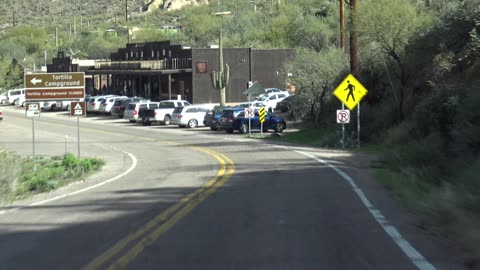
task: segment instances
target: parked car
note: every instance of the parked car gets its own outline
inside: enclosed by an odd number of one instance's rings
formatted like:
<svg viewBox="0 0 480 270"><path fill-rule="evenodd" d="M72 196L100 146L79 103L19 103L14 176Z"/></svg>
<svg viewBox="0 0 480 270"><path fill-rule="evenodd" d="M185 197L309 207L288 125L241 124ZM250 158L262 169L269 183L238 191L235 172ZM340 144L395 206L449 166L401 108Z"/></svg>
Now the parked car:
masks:
<svg viewBox="0 0 480 270"><path fill-rule="evenodd" d="M117 100L115 101L113 106L112 107L111 114L120 118L123 118L124 116L124 112L127 105L133 101L133 98L128 98L121 100Z"/></svg>
<svg viewBox="0 0 480 270"><path fill-rule="evenodd" d="M233 107L227 106L216 106L209 110L208 110L204 117L204 122L203 120L204 125L210 127L210 129L215 131L220 130L219 122L218 121L224 109L230 109Z"/></svg>
<svg viewBox="0 0 480 270"><path fill-rule="evenodd" d="M86 111L87 113L91 113L92 112L91 109L93 108L91 104L92 103L94 102L97 96L91 96L87 98L85 98L86 106Z"/></svg>
<svg viewBox="0 0 480 270"><path fill-rule="evenodd" d="M295 95L292 95L288 96L279 102L277 104L275 108L276 111L287 112L287 111L291 112L291 108L294 101L295 101L296 97Z"/></svg>
<svg viewBox="0 0 480 270"><path fill-rule="evenodd" d="M194 128L198 126L204 126L203 120L207 112L214 107L213 103L212 105L191 105L179 107L175 108L171 116L171 124L176 125L183 127L187 126L191 128Z"/></svg>
<svg viewBox="0 0 480 270"><path fill-rule="evenodd" d="M258 108L263 107L264 107L263 102L259 101L253 101L249 102L243 102L238 105L238 107L246 108L251 107L258 109Z"/></svg>
<svg viewBox="0 0 480 270"><path fill-rule="evenodd" d="M8 104L12 105L16 105L15 104L17 100L21 95L25 95L25 89L21 88L23 89L14 89L10 90L7 92Z"/></svg>
<svg viewBox="0 0 480 270"><path fill-rule="evenodd" d="M3 120L3 113L1 109L0 112L0 120Z"/></svg>
<svg viewBox="0 0 480 270"><path fill-rule="evenodd" d="M56 110L56 101L43 101L45 102L41 102L40 107L41 110L44 111L52 111Z"/></svg>
<svg viewBox="0 0 480 270"><path fill-rule="evenodd" d="M97 96L92 99L91 98L89 103L87 103L87 112L94 113L99 113L101 103L107 98L112 97L114 97L114 95L108 95L104 96Z"/></svg>
<svg viewBox="0 0 480 270"><path fill-rule="evenodd" d="M274 110L276 107L277 103L281 101L289 95L288 93L272 93L263 97L261 100L267 111L272 112L274 112Z"/></svg>
<svg viewBox="0 0 480 270"><path fill-rule="evenodd" d="M25 94L22 94L18 96L14 103L16 106L25 107L25 102L26 102L25 98Z"/></svg>
<svg viewBox="0 0 480 270"><path fill-rule="evenodd" d="M143 110L140 115L143 125L150 125L153 123L162 123L166 125L170 125L171 121L171 116L175 108L185 106L192 105L188 101L184 100L164 100L159 102L159 107L155 109Z"/></svg>
<svg viewBox="0 0 480 270"><path fill-rule="evenodd" d="M260 100L264 97L269 95L273 93L275 93L289 95L288 91L284 91L280 89L276 88L265 88L264 91L265 92L261 94L255 99Z"/></svg>
<svg viewBox="0 0 480 270"><path fill-rule="evenodd" d="M55 109L58 110L64 111L68 111L70 110L70 106L72 101L63 100L61 101L56 101L56 104Z"/></svg>
<svg viewBox="0 0 480 270"><path fill-rule="evenodd" d="M0 94L0 104L2 105L7 104L8 100L7 95L5 94Z"/></svg>
<svg viewBox="0 0 480 270"><path fill-rule="evenodd" d="M232 133L236 130L239 130L240 133L244 134L249 132L249 118L246 118L244 114L244 108L225 109L219 119L220 128L224 130L228 133ZM286 123L284 119L273 114L269 112L265 112L267 113L263 126L263 132L266 132L271 129L278 133L282 132L286 127ZM259 130L262 126L260 121L259 116L258 110L255 110L255 116L251 120L250 126L252 130Z"/></svg>
<svg viewBox="0 0 480 270"><path fill-rule="evenodd" d="M141 101L133 102L129 103L125 109L124 114L124 119L128 120L129 122L134 123L143 120L139 117L140 111L149 110L149 109L154 110L159 107L159 102L154 102L143 100L139 100Z"/></svg>
<svg viewBox="0 0 480 270"><path fill-rule="evenodd" d="M99 113L110 115L114 104L118 99L120 102L124 99L128 97L124 96L116 96L114 97L110 97L104 98L100 105L99 109Z"/></svg>

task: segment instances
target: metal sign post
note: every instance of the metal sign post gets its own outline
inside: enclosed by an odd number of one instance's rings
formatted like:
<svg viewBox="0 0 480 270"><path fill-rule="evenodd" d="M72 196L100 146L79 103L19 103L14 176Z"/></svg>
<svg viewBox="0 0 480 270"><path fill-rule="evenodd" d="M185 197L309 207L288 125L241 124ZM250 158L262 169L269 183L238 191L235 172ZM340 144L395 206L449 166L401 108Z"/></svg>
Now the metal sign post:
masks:
<svg viewBox="0 0 480 270"><path fill-rule="evenodd" d="M35 135L35 119L36 117L40 117L40 108L39 103L27 103L25 107L26 109L25 114L26 112L26 117L31 118L32 118L32 141L33 149L32 153L33 167L33 171L36 171L36 154Z"/></svg>
<svg viewBox="0 0 480 270"><path fill-rule="evenodd" d="M249 138L251 138L251 119L249 116ZM248 104L250 107L251 98L251 94L248 94Z"/></svg>
<svg viewBox="0 0 480 270"><path fill-rule="evenodd" d="M342 145L344 149L345 147L345 123L342 122ZM342 110L346 109L345 108L345 106L343 102L342 103Z"/></svg>
<svg viewBox="0 0 480 270"><path fill-rule="evenodd" d="M360 103L359 101L357 108L357 147L360 148Z"/></svg>
<svg viewBox="0 0 480 270"><path fill-rule="evenodd" d="M33 149L33 153L32 157L33 161L33 171L35 172L37 168L36 167L36 160L35 156L36 152L35 141L35 117L32 117L32 133Z"/></svg>
<svg viewBox="0 0 480 270"><path fill-rule="evenodd" d="M77 115L77 146L78 154L78 158L80 158L80 119L79 121L80 117L80 116Z"/></svg>
<svg viewBox="0 0 480 270"><path fill-rule="evenodd" d="M84 102L72 102L70 108L70 116L76 116L77 118L77 146L78 158L80 158L80 116L85 116L86 114L86 103Z"/></svg>

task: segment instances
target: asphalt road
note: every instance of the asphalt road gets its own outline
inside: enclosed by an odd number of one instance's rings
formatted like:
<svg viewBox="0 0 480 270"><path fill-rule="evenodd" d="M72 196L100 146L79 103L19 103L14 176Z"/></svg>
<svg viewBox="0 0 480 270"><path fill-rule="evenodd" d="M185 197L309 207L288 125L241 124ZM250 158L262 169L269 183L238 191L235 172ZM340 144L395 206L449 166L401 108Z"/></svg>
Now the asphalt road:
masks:
<svg viewBox="0 0 480 270"><path fill-rule="evenodd" d="M368 175L368 160L348 152L274 145L246 138L242 135L211 131L205 128L189 129L161 126L144 127L121 120L102 117L87 117L80 120L81 156L100 157L107 161L107 166L100 172L84 181L47 194L37 196L0 208L0 269L219 269L353 269L462 269L460 257L445 241L418 228L414 217L400 209ZM76 119L61 113L44 113L35 123L36 155L62 155L66 150L77 154ZM0 123L0 145L25 155L32 155L32 120L26 118L21 110L3 106L4 118Z"/></svg>

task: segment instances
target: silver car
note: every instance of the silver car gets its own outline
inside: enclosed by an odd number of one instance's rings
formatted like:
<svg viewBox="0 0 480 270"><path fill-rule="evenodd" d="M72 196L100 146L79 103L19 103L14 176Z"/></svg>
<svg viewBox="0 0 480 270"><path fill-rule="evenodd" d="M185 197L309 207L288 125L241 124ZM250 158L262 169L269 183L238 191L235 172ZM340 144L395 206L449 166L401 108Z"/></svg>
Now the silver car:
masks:
<svg viewBox="0 0 480 270"><path fill-rule="evenodd" d="M194 128L198 126L204 126L204 119L207 112L213 108L216 104L209 104L207 105L192 105L181 107L176 107L173 112L171 118L171 124L176 125L180 127L187 127Z"/></svg>
<svg viewBox="0 0 480 270"><path fill-rule="evenodd" d="M131 123L139 122L142 120L140 119L139 118L139 111L142 109L154 109L158 108L159 102L143 101L137 101L139 102L135 102L129 103L125 109L123 118L127 120Z"/></svg>

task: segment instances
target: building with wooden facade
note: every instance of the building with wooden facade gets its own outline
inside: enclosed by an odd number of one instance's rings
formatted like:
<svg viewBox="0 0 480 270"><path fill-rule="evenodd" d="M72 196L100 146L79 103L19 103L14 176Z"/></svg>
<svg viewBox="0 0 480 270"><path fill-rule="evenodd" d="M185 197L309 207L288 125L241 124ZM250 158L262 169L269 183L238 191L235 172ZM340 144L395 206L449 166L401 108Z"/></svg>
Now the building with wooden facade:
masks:
<svg viewBox="0 0 480 270"><path fill-rule="evenodd" d="M85 70L87 76L93 79L87 83L86 91L90 94L101 94L106 93L145 97L154 100L175 99L179 96L193 103L219 103L219 91L213 88L210 75L212 71L219 71L219 48L189 48L178 45L173 45L168 41L159 41L157 42L133 43L127 44L126 48L121 48L116 52L111 54L111 59L105 60L96 60L94 65ZM230 65L230 79L226 91L227 102L239 102L247 100L243 94L249 82L259 81L264 87L276 87L285 90L285 85L276 76L284 63L295 56L295 49L263 49L241 48L223 48L224 63ZM52 68L47 72L62 72ZM57 63L63 63L65 60L53 60Z"/></svg>

